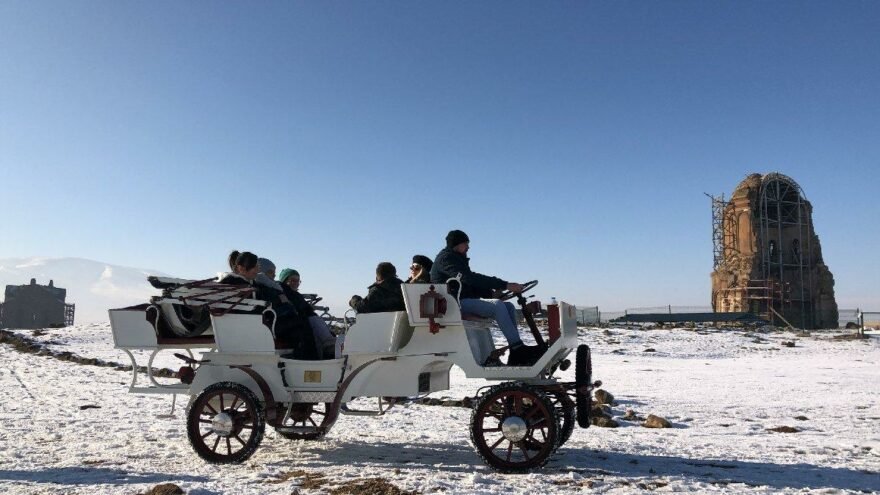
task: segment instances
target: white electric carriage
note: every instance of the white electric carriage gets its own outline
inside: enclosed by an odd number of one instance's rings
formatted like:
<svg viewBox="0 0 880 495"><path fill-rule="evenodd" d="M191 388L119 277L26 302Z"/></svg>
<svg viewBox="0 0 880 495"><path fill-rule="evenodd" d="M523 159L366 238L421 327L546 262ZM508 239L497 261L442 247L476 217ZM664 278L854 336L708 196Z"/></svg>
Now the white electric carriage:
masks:
<svg viewBox="0 0 880 495"><path fill-rule="evenodd" d="M565 303L546 307L548 336L545 341L531 315L541 304L527 301L521 294L504 293L505 298L516 297L538 345L547 350L532 366L506 366L498 358L505 348L496 349L489 329L492 322L462 315L457 300L440 284L402 284L406 311L358 314L354 325L344 327L344 345L336 359L298 360L288 358L291 346L275 337L275 312L264 302L253 298L252 289L220 284L213 280L193 281L150 277L151 284L164 290L148 304L109 310L115 347L127 353L132 362L133 374L130 393L188 394L190 398L186 416L188 438L197 454L211 463L238 463L250 457L261 442L267 424L288 439L317 440L327 434L340 414L378 416L388 412L400 398L420 396L449 389L451 366L459 366L467 377L502 382L479 390L473 402L470 437L480 456L492 467L503 472L524 472L542 465L571 436L575 423L588 428L592 388L590 352L586 345L578 346L575 307ZM174 354L186 362L177 373L178 383L162 383L152 375L153 359L161 350L184 350ZM147 384L140 387L138 364L133 351L151 351L146 369ZM576 349L575 382L562 382L554 374L571 366L567 356ZM376 398L375 410L354 410L347 405L355 398ZM536 281L527 284L524 292L536 286Z"/></svg>

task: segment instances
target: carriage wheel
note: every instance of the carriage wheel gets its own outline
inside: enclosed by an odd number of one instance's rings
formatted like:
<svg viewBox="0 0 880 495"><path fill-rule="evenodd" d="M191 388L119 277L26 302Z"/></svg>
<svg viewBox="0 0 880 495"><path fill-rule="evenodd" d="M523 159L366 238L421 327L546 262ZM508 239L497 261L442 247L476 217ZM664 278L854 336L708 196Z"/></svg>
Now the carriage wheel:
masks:
<svg viewBox="0 0 880 495"><path fill-rule="evenodd" d="M189 441L198 455L207 461L213 463L239 463L249 458L254 452L262 439L265 427L265 420L262 407L256 396L245 386L232 382L219 382L206 387L191 404L187 417L187 430Z"/></svg>
<svg viewBox="0 0 880 495"><path fill-rule="evenodd" d="M560 426L558 438L558 446L560 447L568 441L574 429L575 421L575 406L568 396L566 392L556 392L549 396L556 410Z"/></svg>
<svg viewBox="0 0 880 495"><path fill-rule="evenodd" d="M591 419L590 417L592 405L590 392L586 389L592 384L592 368L590 347L585 344L581 344L577 349L576 354L576 414L578 425L583 428L589 428Z"/></svg>
<svg viewBox="0 0 880 495"><path fill-rule="evenodd" d="M510 382L493 387L479 399L474 408L471 429L471 438L479 454L488 465L501 472L520 473L544 465L556 448L559 429L556 411L550 399L542 392L522 384Z"/></svg>
<svg viewBox="0 0 880 495"><path fill-rule="evenodd" d="M295 440L317 440L323 437L330 428L322 426L327 416L327 412L331 404L329 403L295 403L292 408L290 417L288 422L282 426L275 427L278 434L285 438Z"/></svg>

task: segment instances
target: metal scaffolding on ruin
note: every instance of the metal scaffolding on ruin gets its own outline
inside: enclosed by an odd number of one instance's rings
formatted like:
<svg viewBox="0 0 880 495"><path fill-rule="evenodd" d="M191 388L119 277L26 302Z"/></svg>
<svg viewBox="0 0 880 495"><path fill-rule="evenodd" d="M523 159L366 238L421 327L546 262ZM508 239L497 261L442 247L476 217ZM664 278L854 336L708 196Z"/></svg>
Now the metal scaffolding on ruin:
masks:
<svg viewBox="0 0 880 495"><path fill-rule="evenodd" d="M712 229L713 251L713 269L717 269L721 265L724 260L724 228L723 215L725 204L724 194L719 197L704 193L708 197L710 198L712 210Z"/></svg>
<svg viewBox="0 0 880 495"><path fill-rule="evenodd" d="M774 280L782 286L789 286L789 295L777 301L772 300L768 303L773 306L780 305L777 309L784 313L786 303L800 306L800 328L811 328L815 321L806 321L806 316L813 313L812 302L814 298L812 275L809 264L813 258L813 234L810 228L809 213L806 209L805 197L799 185L792 179L780 173L771 173L763 177L760 190L758 215L760 238L761 269L764 280ZM796 230L796 235L784 236L793 239L788 247L783 244L783 234L786 229ZM790 294L791 286L798 287L794 294Z"/></svg>
<svg viewBox="0 0 880 495"><path fill-rule="evenodd" d="M71 326L74 324L75 310L75 304L65 304L64 322L64 326Z"/></svg>

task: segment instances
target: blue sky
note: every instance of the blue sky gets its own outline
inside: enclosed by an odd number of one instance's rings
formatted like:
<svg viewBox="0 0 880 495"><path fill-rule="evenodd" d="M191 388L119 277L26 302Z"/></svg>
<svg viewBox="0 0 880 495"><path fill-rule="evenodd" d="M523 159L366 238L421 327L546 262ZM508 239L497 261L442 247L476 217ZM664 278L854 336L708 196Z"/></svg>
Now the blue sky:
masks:
<svg viewBox="0 0 880 495"><path fill-rule="evenodd" d="M412 254L436 255L448 230L459 227L470 234L473 269L517 281L540 279L538 294L611 309L659 305L708 305L712 264L710 209L703 192L728 194L747 173L778 171L797 179L814 206L814 220L842 307L880 307L880 265L877 261L880 162L880 4L872 2L48 2L0 2L0 256L76 256L201 278L223 269L230 249L250 250L302 271L305 290L321 292L337 307L372 281L375 263L388 259L404 272Z"/></svg>

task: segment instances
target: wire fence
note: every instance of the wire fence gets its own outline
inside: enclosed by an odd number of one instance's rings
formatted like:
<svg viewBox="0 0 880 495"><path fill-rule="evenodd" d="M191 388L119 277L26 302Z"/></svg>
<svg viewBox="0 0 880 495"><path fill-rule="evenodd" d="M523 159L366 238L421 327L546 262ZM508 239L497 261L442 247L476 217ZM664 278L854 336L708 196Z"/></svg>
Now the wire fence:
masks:
<svg viewBox="0 0 880 495"><path fill-rule="evenodd" d="M599 307L595 306L583 306L577 305L577 319L578 323L583 325L603 323L607 323L611 321L624 316L633 314L674 313L705 313L713 311L711 306L679 306L671 305L648 307L640 307L628 308L622 311L601 311Z"/></svg>
<svg viewBox="0 0 880 495"><path fill-rule="evenodd" d="M848 324L850 327L860 325L859 309L838 309L838 328L847 328Z"/></svg>
<svg viewBox="0 0 880 495"><path fill-rule="evenodd" d="M863 330L880 330L880 312L861 312L861 326Z"/></svg>
<svg viewBox="0 0 880 495"><path fill-rule="evenodd" d="M712 313L714 309L710 306L682 306L672 305L628 308L622 311L601 311L598 306L583 306L577 305L577 320L579 325L587 325L612 322L617 319L628 315L661 313L665 314L682 313ZM838 309L839 328L857 328L869 330L880 330L880 312L861 311L860 309Z"/></svg>

